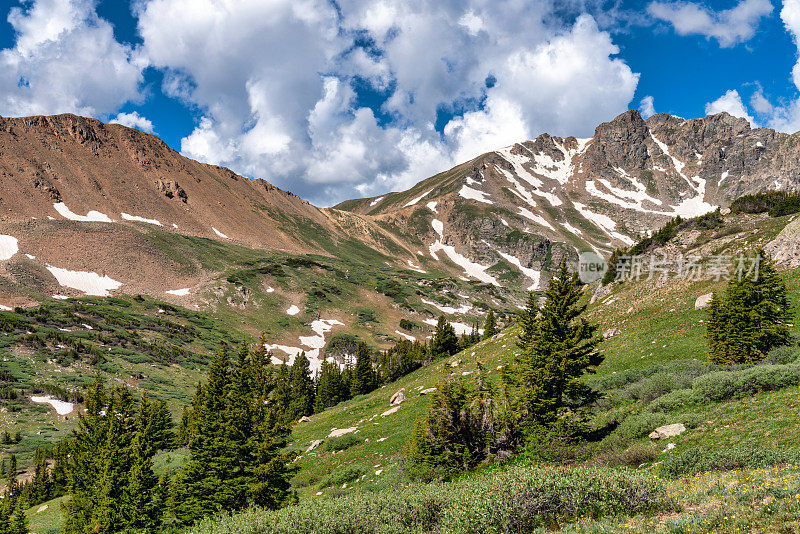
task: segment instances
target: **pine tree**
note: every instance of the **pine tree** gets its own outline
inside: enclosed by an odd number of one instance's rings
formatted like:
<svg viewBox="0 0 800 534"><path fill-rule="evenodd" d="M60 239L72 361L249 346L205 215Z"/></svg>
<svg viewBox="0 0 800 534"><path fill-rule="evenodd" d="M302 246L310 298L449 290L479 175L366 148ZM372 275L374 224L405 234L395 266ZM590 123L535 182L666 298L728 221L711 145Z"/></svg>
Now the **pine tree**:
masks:
<svg viewBox="0 0 800 534"><path fill-rule="evenodd" d="M615 249L607 261L607 268L602 279L601 284L604 286L609 284L615 281L617 277L617 265L625 254L626 251L622 249Z"/></svg>
<svg viewBox="0 0 800 534"><path fill-rule="evenodd" d="M577 274L569 272L566 263L562 262L557 276L551 280L545 295L545 303L535 321L531 339L522 354L516 358L516 365L509 376L521 389L522 416L529 423L549 425L555 422L563 408L579 408L592 400L592 395L581 379L584 373L593 371L604 359L595 349L603 337L594 335L598 326L590 325L582 316L587 306L579 303L581 296Z"/></svg>
<svg viewBox="0 0 800 534"><path fill-rule="evenodd" d="M723 295L714 295L709 309L706 334L710 360L717 364L751 363L761 360L772 348L786 344L790 338L789 323L793 313L789 304L786 285L769 257L764 251L759 249L756 254L758 272L748 276L736 276L730 279Z"/></svg>
<svg viewBox="0 0 800 534"><path fill-rule="evenodd" d="M484 328L483 339L489 339L497 333L497 324L495 316L493 310L490 309L485 321Z"/></svg>
<svg viewBox="0 0 800 534"><path fill-rule="evenodd" d="M29 524L22 499L18 499L16 503L14 511L9 520L8 534L29 534Z"/></svg>
<svg viewBox="0 0 800 534"><path fill-rule="evenodd" d="M365 342L361 341L358 345L356 357L356 363L353 374L350 393L352 398L359 395L368 393L374 389L375 385L375 377L369 349Z"/></svg>
<svg viewBox="0 0 800 534"><path fill-rule="evenodd" d="M533 339L536 328L536 322L539 312L538 298L534 292L529 292L526 302L525 308L521 313L518 321L521 328L518 338L517 345L524 351Z"/></svg>
<svg viewBox="0 0 800 534"><path fill-rule="evenodd" d="M440 315L433 338L431 342L430 349L433 358L443 357L455 354L459 351L459 343L453 327L447 320L444 315Z"/></svg>
<svg viewBox="0 0 800 534"><path fill-rule="evenodd" d="M292 420L305 416L311 415L314 411L314 385L310 369L310 363L304 352L296 357L291 369L290 376L291 402L288 411Z"/></svg>

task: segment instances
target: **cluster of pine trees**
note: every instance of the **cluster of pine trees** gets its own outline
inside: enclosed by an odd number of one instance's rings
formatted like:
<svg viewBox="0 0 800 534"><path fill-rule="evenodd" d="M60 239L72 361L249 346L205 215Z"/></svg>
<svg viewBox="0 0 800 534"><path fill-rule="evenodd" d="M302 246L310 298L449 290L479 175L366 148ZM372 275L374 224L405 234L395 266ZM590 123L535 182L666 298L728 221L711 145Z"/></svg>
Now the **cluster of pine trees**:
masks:
<svg viewBox="0 0 800 534"><path fill-rule="evenodd" d="M504 372L501 384L497 387L487 381L480 368L474 388L457 381L444 381L438 385L425 418L418 422L409 444L409 459L412 473L423 479L446 479L461 471L473 468L481 463L507 457L526 442L536 442L543 433L571 434L579 426L587 408L596 398L595 393L583 382L583 376L597 367L604 359L596 349L603 337L596 335L597 326L588 323L583 316L587 306L581 303L581 284L576 273L571 273L563 262L558 273L551 281L544 295L544 305L540 307L536 295L530 292L525 311L519 316L521 329L518 343L522 351L513 365Z"/></svg>
<svg viewBox="0 0 800 534"><path fill-rule="evenodd" d="M17 464L16 457L12 455L7 465L4 459L2 463L2 471L5 475L6 483L2 501L0 504L0 534L28 534L28 523L25 511L30 501L30 488L27 489L17 481Z"/></svg>
<svg viewBox="0 0 800 534"><path fill-rule="evenodd" d="M723 294L714 296L710 305L707 322L707 337L710 360L717 364L753 363L762 359L771 349L789 343L790 333L788 324L791 320L792 311L789 304L786 286L770 257L760 248L756 253L753 272L735 276L730 279Z"/></svg>

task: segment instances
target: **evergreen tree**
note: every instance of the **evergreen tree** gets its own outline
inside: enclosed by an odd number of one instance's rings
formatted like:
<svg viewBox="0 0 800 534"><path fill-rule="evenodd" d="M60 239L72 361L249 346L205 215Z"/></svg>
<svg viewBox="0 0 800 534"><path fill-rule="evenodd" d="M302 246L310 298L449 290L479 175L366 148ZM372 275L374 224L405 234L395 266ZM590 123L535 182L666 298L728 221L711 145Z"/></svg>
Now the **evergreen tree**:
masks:
<svg viewBox="0 0 800 534"><path fill-rule="evenodd" d="M291 402L288 409L289 417L293 420L310 415L314 412L314 385L310 369L310 362L303 351L295 359L290 372L290 378Z"/></svg>
<svg viewBox="0 0 800 534"><path fill-rule="evenodd" d="M444 315L440 315L430 347L430 351L433 358L443 357L455 354L459 351L459 343L453 327L447 320Z"/></svg>
<svg viewBox="0 0 800 534"><path fill-rule="evenodd" d="M326 361L322 363L320 372L317 378L315 402L314 411L318 413L343 401L349 396L349 391L344 395L343 387L342 374L338 364Z"/></svg>
<svg viewBox="0 0 800 534"><path fill-rule="evenodd" d="M709 309L706 334L710 360L717 364L751 363L761 360L772 348L785 344L791 339L788 324L791 320L792 312L789 304L786 285L769 257L763 250L758 249L755 259L759 269L748 276L735 276L730 279L723 295L715 295Z"/></svg>
<svg viewBox="0 0 800 534"><path fill-rule="evenodd" d="M519 322L521 328L517 345L524 351L528 346L532 342L536 328L536 322L539 312L538 298L534 292L529 292L526 302L525 309L520 313Z"/></svg>
<svg viewBox="0 0 800 534"><path fill-rule="evenodd" d="M490 309L485 321L484 328L483 339L488 339L495 335L498 332L496 319L493 310Z"/></svg>
<svg viewBox="0 0 800 534"><path fill-rule="evenodd" d="M625 254L626 251L622 249L615 249L607 261L607 268L601 281L602 286L607 285L615 281L617 277L617 265Z"/></svg>
<svg viewBox="0 0 800 534"><path fill-rule="evenodd" d="M13 513L9 519L8 534L29 534L29 525L26 513L25 512L25 507L22 499L17 499Z"/></svg>
<svg viewBox="0 0 800 534"><path fill-rule="evenodd" d="M523 419L530 423L548 425L554 423L563 408L579 408L592 400L591 390L580 380L585 372L592 372L604 359L595 349L603 337L594 335L598 326L590 325L582 315L587 307L579 303L581 296L577 274L569 272L566 263L562 262L557 276L551 280L545 295L545 303L535 320L530 340L521 355L516 358L516 365L510 375L511 380L521 388L521 405Z"/></svg>
<svg viewBox="0 0 800 534"><path fill-rule="evenodd" d="M375 386L375 376L371 359L370 350L364 341L358 343L356 358L356 364L353 373L350 392L351 397L371 392Z"/></svg>

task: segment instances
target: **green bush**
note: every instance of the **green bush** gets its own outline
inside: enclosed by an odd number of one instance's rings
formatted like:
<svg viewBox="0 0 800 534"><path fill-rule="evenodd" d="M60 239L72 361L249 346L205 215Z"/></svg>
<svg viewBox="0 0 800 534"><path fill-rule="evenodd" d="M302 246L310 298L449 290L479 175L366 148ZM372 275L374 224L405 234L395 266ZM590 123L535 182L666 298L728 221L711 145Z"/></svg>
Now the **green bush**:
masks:
<svg viewBox="0 0 800 534"><path fill-rule="evenodd" d="M695 379L692 384L692 388L703 400L717 402L731 398L736 394L738 381L735 372L727 371L717 371L701 376Z"/></svg>
<svg viewBox="0 0 800 534"><path fill-rule="evenodd" d="M791 345L783 346L774 349L769 352L762 361L766 364L774 364L783 365L797 362L800 357L800 348L795 344Z"/></svg>
<svg viewBox="0 0 800 534"><path fill-rule="evenodd" d="M664 476L672 478L692 475L702 472L762 468L788 463L793 463L797 461L799 454L795 451L784 451L764 448L753 444L747 444L728 449L718 449L712 450L696 447L671 456L659 466L660 473Z"/></svg>
<svg viewBox="0 0 800 534"><path fill-rule="evenodd" d="M653 412L669 412L674 411L686 406L690 406L698 403L700 397L695 390L689 388L672 391L656 399L648 405L648 409Z"/></svg>
<svg viewBox="0 0 800 534"><path fill-rule="evenodd" d="M667 416L662 413L644 413L636 415L631 415L624 419L612 435L617 439L626 442L642 438L650 434L654 429L667 423Z"/></svg>
<svg viewBox="0 0 800 534"><path fill-rule="evenodd" d="M772 391L800 384L800 366L789 364L787 365L762 365L738 370L713 372L695 379L691 387L702 400L717 402L733 398L739 398L765 391Z"/></svg>
<svg viewBox="0 0 800 534"><path fill-rule="evenodd" d="M340 451L345 450L362 442L359 438L352 434L347 434L342 436L327 439L324 444L323 449L327 451Z"/></svg>
<svg viewBox="0 0 800 534"><path fill-rule="evenodd" d="M318 499L275 511L252 510L239 514L206 519L190 532L194 534L254 534L258 533L327 534L353 533L376 534L420 534L430 532L447 534L533 532L572 522L582 516L596 517L630 515L675 510L675 504L667 495L662 480L651 475L616 469L600 468L537 467L529 465L519 465L506 469L498 469L451 483L401 485L380 493L345 494L333 499Z"/></svg>
<svg viewBox="0 0 800 534"><path fill-rule="evenodd" d="M367 473L362 468L353 466L348 466L348 467L332 472L320 482L319 487L322 489L333 486L341 486L345 483L352 482Z"/></svg>

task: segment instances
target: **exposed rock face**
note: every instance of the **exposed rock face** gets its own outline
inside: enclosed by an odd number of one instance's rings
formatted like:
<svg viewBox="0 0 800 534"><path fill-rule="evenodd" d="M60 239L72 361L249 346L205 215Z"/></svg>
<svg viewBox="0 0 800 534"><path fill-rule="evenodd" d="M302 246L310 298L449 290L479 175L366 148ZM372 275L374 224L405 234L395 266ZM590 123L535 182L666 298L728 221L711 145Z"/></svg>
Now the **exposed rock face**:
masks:
<svg viewBox="0 0 800 534"><path fill-rule="evenodd" d="M312 442L308 448L307 447L306 453L310 452L316 449L321 445L324 443L324 439L320 439Z"/></svg>
<svg viewBox="0 0 800 534"><path fill-rule="evenodd" d="M188 196L185 190L174 180L159 180L161 179L155 181L157 189L166 197L170 199L176 198L186 204L188 200Z"/></svg>
<svg viewBox="0 0 800 534"><path fill-rule="evenodd" d="M797 218L786 226L776 237L775 239L767 244L764 249L771 256L774 261L780 265L788 267L796 267L800 265L800 218Z"/></svg>
<svg viewBox="0 0 800 534"><path fill-rule="evenodd" d="M645 120L633 109L597 127L591 139L562 138L547 134L483 155L422 182L408 191L343 203L337 207L373 216L383 222L420 238L422 254L451 247L446 261L453 261L457 254L476 265L471 273L466 267L464 277L497 284L500 277L525 288L543 288L554 268L563 260L575 263L576 251L593 250L608 257L613 249L628 246L679 214L684 218L702 215L719 207L725 210L732 200L744 194L776 189L797 190L800 186L800 135L787 135L767 129L751 129L747 121L724 113L688 120L660 113ZM474 274L479 267L491 276Z"/></svg>
<svg viewBox="0 0 800 534"><path fill-rule="evenodd" d="M351 433L356 431L358 427L351 427L349 428L339 429L335 429L330 432L328 436L328 438L339 437L343 435Z"/></svg>

